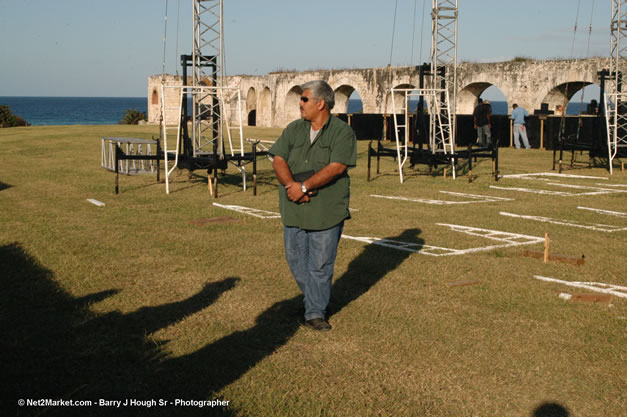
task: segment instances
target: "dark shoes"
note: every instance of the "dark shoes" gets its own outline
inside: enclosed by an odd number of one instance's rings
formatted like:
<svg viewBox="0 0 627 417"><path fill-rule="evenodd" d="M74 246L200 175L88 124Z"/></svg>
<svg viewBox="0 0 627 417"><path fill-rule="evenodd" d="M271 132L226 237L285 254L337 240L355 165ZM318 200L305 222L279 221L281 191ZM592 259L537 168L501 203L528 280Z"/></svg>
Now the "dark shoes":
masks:
<svg viewBox="0 0 627 417"><path fill-rule="evenodd" d="M331 326L325 319L321 318L313 318L315 319L307 320L305 323L306 326L314 330L323 332L331 330Z"/></svg>

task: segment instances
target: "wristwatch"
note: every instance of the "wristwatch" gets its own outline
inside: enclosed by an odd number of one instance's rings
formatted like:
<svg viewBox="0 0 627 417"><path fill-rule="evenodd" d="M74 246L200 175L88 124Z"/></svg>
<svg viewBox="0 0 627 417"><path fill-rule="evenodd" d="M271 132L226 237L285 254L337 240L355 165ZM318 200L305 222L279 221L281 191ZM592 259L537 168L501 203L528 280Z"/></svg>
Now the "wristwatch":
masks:
<svg viewBox="0 0 627 417"><path fill-rule="evenodd" d="M301 191L305 194L307 194L308 190L303 181L301 184Z"/></svg>

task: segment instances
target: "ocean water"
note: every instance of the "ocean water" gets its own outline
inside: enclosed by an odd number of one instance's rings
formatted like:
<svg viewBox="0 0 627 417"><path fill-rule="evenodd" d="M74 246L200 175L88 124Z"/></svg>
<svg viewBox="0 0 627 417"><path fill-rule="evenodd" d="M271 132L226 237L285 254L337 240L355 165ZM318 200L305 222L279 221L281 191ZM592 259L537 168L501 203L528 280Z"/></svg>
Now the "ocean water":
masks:
<svg viewBox="0 0 627 417"><path fill-rule="evenodd" d="M12 97L0 96L0 105L8 105L14 114L21 117L33 126L50 125L87 125L116 124L121 120L128 109L133 109L147 113L147 99L143 97ZM493 114L508 114L509 108L507 102L492 101ZM567 115L579 115L581 105L584 111L588 103L569 103L567 110ZM348 105L348 113L360 112L363 106L361 100L350 99ZM412 112L416 110L417 101L411 101ZM534 109L527 109L532 114Z"/></svg>
<svg viewBox="0 0 627 417"><path fill-rule="evenodd" d="M8 105L14 114L21 117L33 126L50 125L86 125L117 124L124 116L126 110L133 109L147 113L147 97L10 97L0 96L0 105Z"/></svg>
<svg viewBox="0 0 627 417"><path fill-rule="evenodd" d="M503 101L489 101L493 109L493 114L498 115L505 115L511 113L511 109L509 107L507 102ZM567 107L567 115L578 115L587 109L588 102L580 103L582 102L570 102ZM347 108L347 112L350 113L360 112L362 109L362 104L361 100L350 99ZM418 102L416 101L410 101L410 108L412 112L416 109ZM526 109L532 115L534 109Z"/></svg>

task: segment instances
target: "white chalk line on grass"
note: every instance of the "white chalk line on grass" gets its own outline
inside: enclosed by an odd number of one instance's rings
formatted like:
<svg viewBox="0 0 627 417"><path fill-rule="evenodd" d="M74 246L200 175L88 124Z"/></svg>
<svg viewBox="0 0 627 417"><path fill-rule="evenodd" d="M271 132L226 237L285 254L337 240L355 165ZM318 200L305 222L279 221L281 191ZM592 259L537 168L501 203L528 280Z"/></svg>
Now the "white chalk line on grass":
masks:
<svg viewBox="0 0 627 417"><path fill-rule="evenodd" d="M234 205L224 205L214 202L213 205L222 208L257 217L267 219L276 218L280 218L280 214L275 212L268 211L257 209L240 206Z"/></svg>
<svg viewBox="0 0 627 417"><path fill-rule="evenodd" d="M548 195L567 196L571 197L574 196L599 195L606 194L622 193L627 192L627 190L613 189L594 187L590 187L558 183L548 183L546 184L551 185L569 188L593 190L589 192L574 192L540 189L520 187L505 187L490 185L490 188L497 189L515 191Z"/></svg>
<svg viewBox="0 0 627 417"><path fill-rule="evenodd" d="M580 194L569 192L538 189L534 189L521 187L506 187L496 186L490 185L490 188L503 190L516 191L531 193L550 195L565 196L575 196Z"/></svg>
<svg viewBox="0 0 627 417"><path fill-rule="evenodd" d="M573 287L586 289L597 292L614 295L623 298L627 298L627 287L609 284L593 282L580 282L566 281L553 278L536 275L533 276L537 279L548 282L553 282L562 284Z"/></svg>
<svg viewBox="0 0 627 417"><path fill-rule="evenodd" d="M627 184L601 184L597 183L596 185L600 185L608 187L627 187Z"/></svg>
<svg viewBox="0 0 627 417"><path fill-rule="evenodd" d="M589 190L595 190L590 193L581 193L578 195L593 195L597 194L616 193L626 193L627 190L616 189L597 187L585 186L569 184L559 183L546 183L549 185L553 185L568 188L580 189L584 190L588 189Z"/></svg>
<svg viewBox="0 0 627 417"><path fill-rule="evenodd" d="M627 217L627 213L615 211L606 210L593 208L578 206L577 209L587 210L595 212L599 214L609 215L621 217Z"/></svg>
<svg viewBox="0 0 627 417"><path fill-rule="evenodd" d="M510 198L491 196L480 195L465 193L456 192L448 191L440 191L440 193L470 198L472 199L479 200L479 202L486 201L491 201L489 202L498 201L512 201L515 199ZM473 202L472 200L468 202Z"/></svg>
<svg viewBox="0 0 627 417"><path fill-rule="evenodd" d="M627 227L622 227L610 225L598 224L583 224L567 220L552 219L547 217L539 216L523 215L506 212L499 212L500 215L537 221L567 226L572 227L577 227L596 231L607 232L611 232L622 231L627 230Z"/></svg>
<svg viewBox="0 0 627 417"><path fill-rule="evenodd" d="M213 203L215 206L226 209L250 215L261 218L267 219L280 218L280 213L251 208L246 207L242 206L232 205L224 205L217 203ZM349 208L350 212L355 212L360 211L357 209Z"/></svg>
<svg viewBox="0 0 627 417"><path fill-rule="evenodd" d="M501 178L524 178L537 179L534 177L553 177L570 178L593 179L602 179L606 180L609 178L605 177L591 176L569 174L565 174L549 172L544 172L540 173L534 173L514 174L510 174L501 176Z"/></svg>
<svg viewBox="0 0 627 417"><path fill-rule="evenodd" d="M99 207L104 207L105 205L106 204L98 200L92 198L88 198L87 201Z"/></svg>
<svg viewBox="0 0 627 417"><path fill-rule="evenodd" d="M399 241L374 237L356 237L343 234L343 238L360 241L365 243L378 245L395 249L432 256L441 256L462 255L475 252L488 251L493 249L532 244L544 242L544 237L538 237L493 230L458 225L437 223L437 225L448 227L454 231L481 237L500 242L505 242L500 244L487 246L462 249L447 248L417 243Z"/></svg>
<svg viewBox="0 0 627 417"><path fill-rule="evenodd" d="M447 205L466 204L487 202L508 201L512 201L513 199L501 197L496 197L481 195L444 191L439 191L443 193L472 199L470 200L455 201L451 200L440 200L434 199L414 198L395 196L369 195L372 197L406 201L414 202L437 205Z"/></svg>

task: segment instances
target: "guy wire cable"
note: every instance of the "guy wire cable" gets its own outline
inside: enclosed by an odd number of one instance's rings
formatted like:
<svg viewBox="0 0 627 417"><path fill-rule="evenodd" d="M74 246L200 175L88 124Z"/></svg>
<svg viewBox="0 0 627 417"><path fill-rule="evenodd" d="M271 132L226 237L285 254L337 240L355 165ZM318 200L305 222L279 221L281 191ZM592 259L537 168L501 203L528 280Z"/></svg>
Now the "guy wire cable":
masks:
<svg viewBox="0 0 627 417"><path fill-rule="evenodd" d="M179 32L180 12L180 0L178 0L177 5L177 15L176 36L176 49L174 62L176 63L178 58L179 58ZM179 65L175 65L176 70L176 74L178 77L179 73Z"/></svg>
<svg viewBox="0 0 627 417"><path fill-rule="evenodd" d="M587 46L586 53L586 58L589 58L590 52L590 48L592 29L592 25L594 8L595 0L592 0L592 5L590 19L588 34ZM579 110L580 108L580 114L581 114L583 107L584 94L586 86L584 85L582 88L580 103Z"/></svg>
<svg viewBox="0 0 627 417"><path fill-rule="evenodd" d="M414 0L413 24L412 27L412 36L411 53L410 66L413 66L414 48L415 33L416 19L416 10L417 0Z"/></svg>
<svg viewBox="0 0 627 417"><path fill-rule="evenodd" d="M422 54L423 44L424 26L425 10L426 4L426 0L423 0L422 18L421 21L421 30L420 47L419 64L422 64Z"/></svg>
<svg viewBox="0 0 627 417"><path fill-rule="evenodd" d="M167 34L167 30L168 8L168 0L165 0L165 9L164 26L163 47L163 55L162 70L162 74L166 74L166 52Z"/></svg>
<svg viewBox="0 0 627 417"><path fill-rule="evenodd" d="M394 45L395 30L396 20L397 10L398 0L395 0L394 16L393 25L392 38L390 52L389 66L391 66L392 62L393 49Z"/></svg>
<svg viewBox="0 0 627 417"><path fill-rule="evenodd" d="M560 125L560 137L559 139L562 144L565 139L566 121L566 116L569 100L569 95L568 97L569 89L569 83L567 80L564 96L564 101L561 120ZM581 0L578 0L578 3L576 15L571 46L570 58L572 59L574 55L574 48L577 29L577 25L578 21Z"/></svg>

